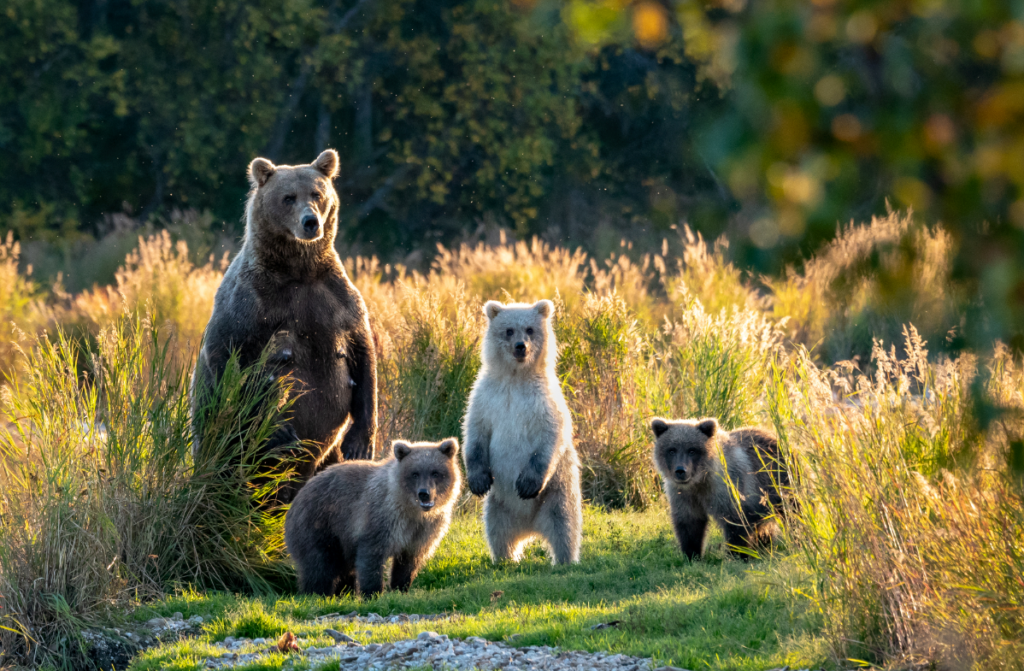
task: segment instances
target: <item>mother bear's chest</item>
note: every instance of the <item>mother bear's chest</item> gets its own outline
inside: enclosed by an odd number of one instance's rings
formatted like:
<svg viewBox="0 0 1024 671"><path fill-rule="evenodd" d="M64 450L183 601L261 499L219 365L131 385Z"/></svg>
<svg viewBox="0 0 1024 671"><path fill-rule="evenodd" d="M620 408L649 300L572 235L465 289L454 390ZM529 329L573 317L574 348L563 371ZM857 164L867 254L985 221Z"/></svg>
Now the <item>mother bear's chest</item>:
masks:
<svg viewBox="0 0 1024 671"><path fill-rule="evenodd" d="M290 285L276 296L272 304L265 306L267 340L273 342L273 361L291 372L296 378L315 386L337 376L347 376L346 362L350 349L349 335L353 327L355 318L350 308L325 283Z"/></svg>

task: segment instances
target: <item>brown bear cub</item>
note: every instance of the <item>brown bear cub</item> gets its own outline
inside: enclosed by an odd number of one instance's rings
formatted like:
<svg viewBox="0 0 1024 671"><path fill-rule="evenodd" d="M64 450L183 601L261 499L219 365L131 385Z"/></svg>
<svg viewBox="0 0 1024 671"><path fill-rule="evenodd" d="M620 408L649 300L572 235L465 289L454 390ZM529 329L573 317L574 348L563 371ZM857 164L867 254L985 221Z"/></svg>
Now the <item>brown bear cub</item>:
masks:
<svg viewBox="0 0 1024 671"><path fill-rule="evenodd" d="M300 592L330 596L357 590L364 595L374 595L384 590L384 564L392 557L391 589L407 590L418 571L429 560L447 531L461 487L461 477L456 458L458 443L453 437L438 443L413 443L395 441L393 445L394 458L383 462L355 461L334 465L313 478L299 491L285 519L285 541L298 573Z"/></svg>
<svg viewBox="0 0 1024 671"><path fill-rule="evenodd" d="M650 423L656 438L654 453L655 465L662 476L676 536L683 554L692 559L702 556L709 518L716 519L733 554L747 559L750 555L742 550L753 547L759 536L771 534L773 512L781 512L782 490L789 488L789 477L780 455L776 438L767 432L757 428L743 428L732 431L722 430L715 419L671 420L656 418Z"/></svg>
<svg viewBox="0 0 1024 671"><path fill-rule="evenodd" d="M366 307L359 291L348 278L334 244L338 226L339 200L332 182L338 173L338 154L326 149L311 165L276 165L263 158L254 159L248 169L252 187L247 204L245 234L241 250L232 261L217 292L192 381L197 451L202 442L201 408L205 394L221 376L232 353L237 350L241 367L256 363L270 344L269 379L288 374L300 393L291 408L284 427L262 449L267 452L281 447L302 456L297 462L298 480L279 492L279 499L286 502L307 478L341 459L373 459L377 424L377 390L375 351ZM311 454L292 448L300 439L313 448Z"/></svg>

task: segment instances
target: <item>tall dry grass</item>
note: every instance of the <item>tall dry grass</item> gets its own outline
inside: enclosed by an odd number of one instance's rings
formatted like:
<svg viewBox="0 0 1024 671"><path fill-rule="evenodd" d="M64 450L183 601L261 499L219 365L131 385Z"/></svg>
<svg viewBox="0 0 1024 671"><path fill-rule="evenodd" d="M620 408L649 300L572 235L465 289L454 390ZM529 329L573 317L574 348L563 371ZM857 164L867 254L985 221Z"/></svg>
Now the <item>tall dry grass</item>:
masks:
<svg viewBox="0 0 1024 671"><path fill-rule="evenodd" d="M239 454L250 455L276 428L279 389L265 390L248 381L259 372L230 369L202 410L205 416L204 449L193 456L188 393L189 369L174 363L168 340L139 315L118 318L90 345L58 332L26 351L24 372L3 389L0 408L0 604L0 665L15 663L68 669L82 668L86 655L80 629L101 619L105 612L185 583L215 588L260 590L281 579L280 515L252 505L268 494L238 486L261 476L260 457L244 458L236 473L228 470ZM77 366L87 360L87 375L80 375Z"/></svg>
<svg viewBox="0 0 1024 671"><path fill-rule="evenodd" d="M655 344L636 319L623 298L614 291L606 294L586 293L576 310L567 310L563 304L557 305L555 328L560 347L558 372L573 419L576 449L582 459L584 497L595 505L645 508L659 497L659 484L650 459L649 417L667 413L670 403L664 372L656 355Z"/></svg>
<svg viewBox="0 0 1024 671"><path fill-rule="evenodd" d="M19 347L34 336L46 322L45 311L42 307L42 293L37 285L27 276L31 274L31 269L25 274L19 273L20 244L13 240L13 234L9 233L0 244L0 376L15 373L16 356Z"/></svg>
<svg viewBox="0 0 1024 671"><path fill-rule="evenodd" d="M183 240L174 242L166 230L147 237L140 237L137 248L129 253L124 263L115 273L115 282L112 286L95 287L72 298L61 320L67 324L76 323L88 333L96 334L127 314L145 312L162 331L172 336L174 363L182 365L193 360L199 349L205 327L212 312L214 298L228 263L226 253L219 262L211 257L205 264L197 266L191 260L187 243Z"/></svg>
<svg viewBox="0 0 1024 671"><path fill-rule="evenodd" d="M851 365L819 370L803 350L788 371L776 364L770 412L796 471L799 504L787 529L819 579L814 598L822 612L837 658L897 666L936 665L951 669L1020 669L1024 653L1024 490L1008 459L1021 439L1024 383L1019 360L1000 349L984 370L975 355L930 360L923 340L913 328L907 328L903 356L877 342L873 353L874 375L863 374ZM973 390L978 389L1006 412L1001 420L982 429ZM989 378L978 388L979 375Z"/></svg>
<svg viewBox="0 0 1024 671"><path fill-rule="evenodd" d="M905 324L913 323L926 338L941 346L947 338L955 339L962 332L964 308L968 299L964 289L953 278L952 265L955 249L948 233L940 227L922 225L908 212L873 218L869 223L839 229L835 238L805 263L800 271L790 267L782 279L769 279L771 311L776 319L787 318L787 332L794 341L814 351L818 359L825 362L856 360L864 364L870 363L874 338L897 343Z"/></svg>

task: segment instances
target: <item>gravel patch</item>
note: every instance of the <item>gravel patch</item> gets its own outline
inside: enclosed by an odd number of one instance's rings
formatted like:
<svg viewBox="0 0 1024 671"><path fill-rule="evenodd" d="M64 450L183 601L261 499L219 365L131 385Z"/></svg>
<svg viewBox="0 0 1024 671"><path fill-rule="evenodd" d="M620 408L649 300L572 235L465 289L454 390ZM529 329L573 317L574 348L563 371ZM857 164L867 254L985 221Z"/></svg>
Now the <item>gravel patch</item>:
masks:
<svg viewBox="0 0 1024 671"><path fill-rule="evenodd" d="M542 668L546 671L652 671L652 660L619 654L564 651L548 646L516 647L475 637L456 639L430 631L423 631L414 639L382 644L378 643L361 644L349 642L323 648L305 647L303 639L295 639L301 651L292 654L296 657L315 664L336 660L347 667L377 671L418 667L430 667L434 669L479 669L483 671L498 669L526 670ZM222 655L207 657L204 668L213 669L228 668L257 661L269 654L279 650L275 642L268 647L265 639L229 639L217 645L226 648Z"/></svg>
<svg viewBox="0 0 1024 671"><path fill-rule="evenodd" d="M185 619L180 612L166 618L153 618L143 625L131 629L123 628L104 628L84 630L82 634L88 647L88 656L96 667L103 670L124 669L133 657L141 651L161 644L175 641L183 637L201 634L204 618L198 615Z"/></svg>

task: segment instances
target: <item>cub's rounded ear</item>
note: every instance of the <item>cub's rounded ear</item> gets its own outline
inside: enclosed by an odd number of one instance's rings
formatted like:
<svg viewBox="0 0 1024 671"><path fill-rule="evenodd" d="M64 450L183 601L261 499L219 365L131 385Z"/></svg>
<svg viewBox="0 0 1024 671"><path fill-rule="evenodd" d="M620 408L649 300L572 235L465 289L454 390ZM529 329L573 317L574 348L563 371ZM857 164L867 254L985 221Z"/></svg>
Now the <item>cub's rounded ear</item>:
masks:
<svg viewBox="0 0 1024 671"><path fill-rule="evenodd" d="M276 171L276 166L270 161L264 158L256 158L249 164L248 173L249 180L252 186L258 188L263 186Z"/></svg>
<svg viewBox="0 0 1024 671"><path fill-rule="evenodd" d="M668 423L664 420L660 418L654 418L651 422L651 428L656 437L660 437L662 435L667 431L669 427Z"/></svg>
<svg viewBox="0 0 1024 671"><path fill-rule="evenodd" d="M709 438L714 436L718 429L718 424L716 419L710 418L702 421L698 424L697 428Z"/></svg>
<svg viewBox="0 0 1024 671"><path fill-rule="evenodd" d="M550 317L554 311L554 306L553 302L547 299L543 299L534 304L534 309L544 318Z"/></svg>
<svg viewBox="0 0 1024 671"><path fill-rule="evenodd" d="M339 173L339 158L337 152L332 149L325 149L311 165L329 179L334 179Z"/></svg>
<svg viewBox="0 0 1024 671"><path fill-rule="evenodd" d="M403 441L393 441L393 449L395 457L399 462L411 453L412 449L411 445Z"/></svg>
<svg viewBox="0 0 1024 671"><path fill-rule="evenodd" d="M485 303L483 307L483 311L488 320L492 320L505 308L504 304L493 300Z"/></svg>
<svg viewBox="0 0 1024 671"><path fill-rule="evenodd" d="M437 449L446 457L450 459L454 457L457 453L459 448L457 440L454 438L448 438L439 444Z"/></svg>

